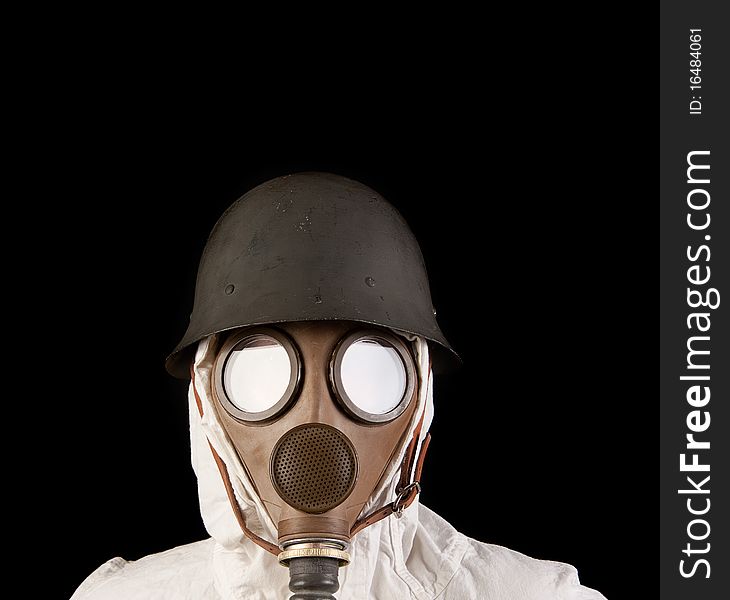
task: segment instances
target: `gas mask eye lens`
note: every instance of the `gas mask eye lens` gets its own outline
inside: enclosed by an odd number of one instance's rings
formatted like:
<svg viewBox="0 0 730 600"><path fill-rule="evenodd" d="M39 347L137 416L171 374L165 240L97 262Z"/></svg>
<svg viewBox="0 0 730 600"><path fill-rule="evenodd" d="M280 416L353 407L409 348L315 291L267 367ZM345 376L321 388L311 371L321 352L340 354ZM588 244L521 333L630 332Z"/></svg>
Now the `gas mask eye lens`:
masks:
<svg viewBox="0 0 730 600"><path fill-rule="evenodd" d="M221 352L216 369L216 385L220 399L227 410L235 416L245 421L260 421L272 417L288 404L296 389L299 377L299 365L298 356L292 345L284 337L266 332L237 336Z"/></svg>
<svg viewBox="0 0 730 600"><path fill-rule="evenodd" d="M267 336L259 335L243 342L230 353L224 369L224 388L227 396L236 407L246 412L257 413L270 409L282 398L288 386L291 367L287 353L281 344Z"/></svg>
<svg viewBox="0 0 730 600"><path fill-rule="evenodd" d="M341 366L341 373L343 388L350 400L359 408L368 413L381 415L391 411L398 405L406 390L406 374L403 362L395 349L379 340L371 339L364 339L351 344L344 353Z"/></svg>
<svg viewBox="0 0 730 600"><path fill-rule="evenodd" d="M336 351L331 370L331 376L337 396L345 410L361 420L373 423L389 421L401 414L408 404L414 385L414 371L413 362L405 345L395 338L380 333L371 335L359 333L345 338Z"/></svg>

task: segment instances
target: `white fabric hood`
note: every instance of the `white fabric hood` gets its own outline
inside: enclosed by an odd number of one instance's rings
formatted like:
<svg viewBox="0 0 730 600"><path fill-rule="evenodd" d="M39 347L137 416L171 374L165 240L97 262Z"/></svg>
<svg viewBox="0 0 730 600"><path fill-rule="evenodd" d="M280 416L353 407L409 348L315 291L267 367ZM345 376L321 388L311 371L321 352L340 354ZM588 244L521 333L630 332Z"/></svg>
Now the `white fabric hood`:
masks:
<svg viewBox="0 0 730 600"><path fill-rule="evenodd" d="M210 378L214 345L211 337L200 342L195 359L195 386L204 408L200 418L191 382L189 405L192 465L197 476L201 514L211 538L129 562L117 557L102 565L81 584L71 600L287 600L291 594L288 590L288 570L278 564L277 558L245 538L232 511L223 483L208 444L209 440L227 466L238 502L252 532L276 543L277 531L258 499L211 405ZM580 585L575 567L561 563L533 559L508 549L471 540L416 500L399 518L391 516L355 534L350 548L351 564L340 570L338 600L606 600L600 593ZM433 418L432 378L426 341L418 337L412 341L418 361L420 385L418 404L409 431L379 486L364 509L364 513L393 501L403 452L422 413L425 417L419 439L424 439Z"/></svg>

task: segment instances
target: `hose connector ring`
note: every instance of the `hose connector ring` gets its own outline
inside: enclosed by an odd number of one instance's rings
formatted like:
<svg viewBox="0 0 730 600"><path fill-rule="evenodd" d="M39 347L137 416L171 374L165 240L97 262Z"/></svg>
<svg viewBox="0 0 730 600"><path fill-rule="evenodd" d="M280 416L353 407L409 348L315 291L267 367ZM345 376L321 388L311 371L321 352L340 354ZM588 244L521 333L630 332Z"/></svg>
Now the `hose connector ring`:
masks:
<svg viewBox="0 0 730 600"><path fill-rule="evenodd" d="M333 558L338 560L340 567L345 566L350 563L350 555L339 546L332 543L312 542L306 543L298 543L287 546L278 556L279 563L283 566L288 566L289 561L294 558L312 557L319 558Z"/></svg>

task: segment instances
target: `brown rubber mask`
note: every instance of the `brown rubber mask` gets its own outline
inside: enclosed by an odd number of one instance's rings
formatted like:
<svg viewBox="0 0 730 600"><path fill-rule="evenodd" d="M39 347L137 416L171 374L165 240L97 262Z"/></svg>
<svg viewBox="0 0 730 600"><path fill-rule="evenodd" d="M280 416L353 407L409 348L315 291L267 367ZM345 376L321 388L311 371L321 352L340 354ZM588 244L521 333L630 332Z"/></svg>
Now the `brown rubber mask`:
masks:
<svg viewBox="0 0 730 600"><path fill-rule="evenodd" d="M279 548L311 540L349 542L354 525L399 448L403 448L418 402L418 373L410 344L386 329L345 321L319 321L237 329L224 338L214 360L211 384L216 412L265 508L277 528Z"/></svg>

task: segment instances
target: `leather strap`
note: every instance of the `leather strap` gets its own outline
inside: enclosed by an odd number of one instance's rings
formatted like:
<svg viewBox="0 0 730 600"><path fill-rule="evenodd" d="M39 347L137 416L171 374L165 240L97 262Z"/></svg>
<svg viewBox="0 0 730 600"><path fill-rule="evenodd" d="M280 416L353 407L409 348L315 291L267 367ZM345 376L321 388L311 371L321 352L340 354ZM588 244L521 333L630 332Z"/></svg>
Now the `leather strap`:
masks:
<svg viewBox="0 0 730 600"><path fill-rule="evenodd" d="M399 485L397 489L398 492L403 489L408 485L416 458L415 452L419 439L422 428L425 415L425 407L424 410L415 429L409 446L404 456L403 462L401 466L401 471Z"/></svg>
<svg viewBox="0 0 730 600"><path fill-rule="evenodd" d="M227 467L208 439L208 443L224 484L229 501L235 516L244 535L249 539L265 550L278 557L280 550L279 546L265 540L250 530L246 525L245 519L238 503L235 497ZM203 407L195 385L195 379L194 366L191 366L191 381L199 413L202 419L203 413Z"/></svg>
<svg viewBox="0 0 730 600"><path fill-rule="evenodd" d="M416 451L425 413L424 411L415 429L401 465L401 476L397 490L398 496L393 502L380 509L374 511L355 522L350 531L350 537L363 529L395 513L398 516L413 503L420 492L420 477L431 437L430 433L426 435L416 459ZM416 464L413 480L409 482L414 463Z"/></svg>

